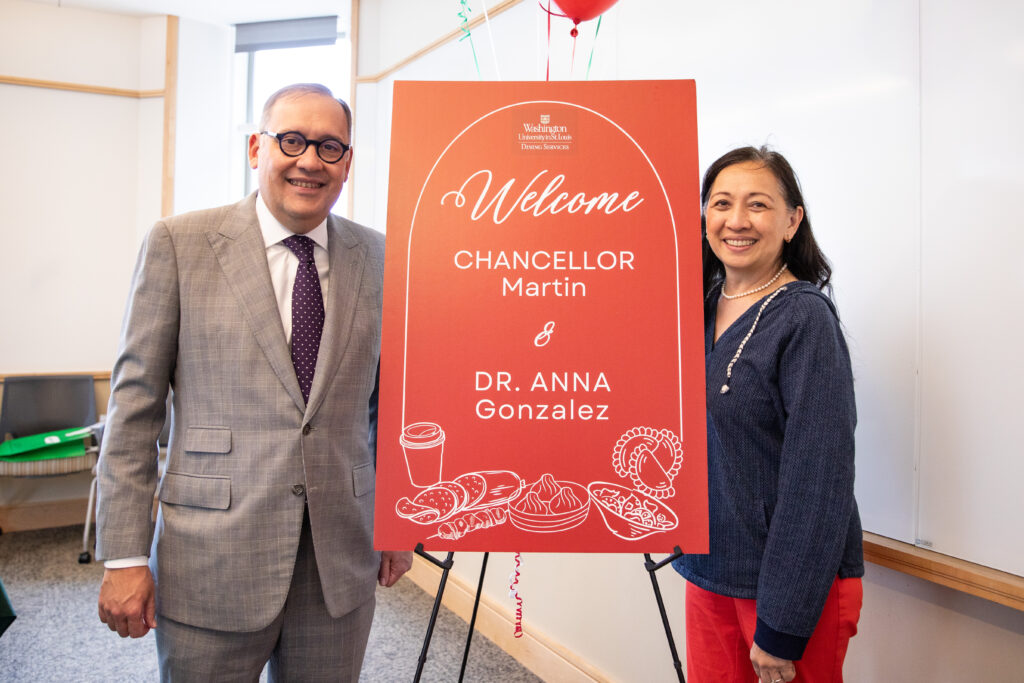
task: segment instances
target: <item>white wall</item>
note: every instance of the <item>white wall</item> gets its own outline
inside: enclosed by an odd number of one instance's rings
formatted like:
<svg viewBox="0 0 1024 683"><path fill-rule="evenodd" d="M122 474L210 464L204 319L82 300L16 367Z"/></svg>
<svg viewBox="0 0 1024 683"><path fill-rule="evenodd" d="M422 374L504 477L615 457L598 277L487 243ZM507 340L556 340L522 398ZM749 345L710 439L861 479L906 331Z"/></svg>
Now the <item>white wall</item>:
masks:
<svg viewBox="0 0 1024 683"><path fill-rule="evenodd" d="M1024 613L869 563L864 580L864 602L858 635L852 640L844 668L844 677L852 683L963 683L967 682L1006 683L1021 681L1024 668Z"/></svg>
<svg viewBox="0 0 1024 683"><path fill-rule="evenodd" d="M0 84L0 129L9 133L4 154L0 155L0 251L8 256L0 275L0 321L0 374L109 370L113 365L131 274L141 239L160 216L163 158L163 98L131 98ZM14 0L0 0L0 75L136 90L159 90L164 87L166 17L134 17ZM180 20L175 209L181 211L231 202L228 180L233 28ZM47 479L0 479L0 506L81 498L88 494L89 474ZM11 147L22 139L28 144L22 154Z"/></svg>
<svg viewBox="0 0 1024 683"><path fill-rule="evenodd" d="M111 368L137 243L136 225L142 218L151 222L158 214L162 134L162 99L147 100L0 84L0 130L5 131L5 147L0 159L0 252L6 256L0 275L0 321L0 372L98 371ZM141 19L14 0L0 0L0 75L137 90L162 88L165 19ZM85 474L51 479L0 479L0 505L84 497L91 477Z"/></svg>
<svg viewBox="0 0 1024 683"><path fill-rule="evenodd" d="M800 174L816 234L835 266L835 293L852 347L858 391L858 497L866 528L909 542L918 538L918 467L923 459L952 490L935 489L934 507L949 500L947 518L962 542L993 531L1006 542L964 543L957 549L978 561L1020 561L1012 513L994 529L985 487L1014 503L1010 490L1021 479L1012 416L1000 413L995 430L980 412L992 393L973 402L971 378L1003 373L1015 388L1024 365L973 350L986 329L971 317L982 297L1003 291L1012 303L1020 218L1005 209L1024 190L1013 162L1024 150L1018 122L1024 113L1020 8L995 0L963 6L950 2L886 2L684 3L623 0L605 15L595 44L595 21L582 24L573 70L565 20L552 25L551 79L582 79L592 43L596 45L591 79L696 78L701 167L736 145L769 143L786 153ZM878 567L868 566L861 630L845 663L848 681L907 681L1016 680L1024 666L1024 614ZM638 556L528 554L524 562L525 628L539 631L616 681L669 681L675 679L646 573ZM477 80L468 41L448 43L378 83L357 86L356 143L360 151L354 206L356 220L382 229L386 222L392 84L394 80ZM439 4L394 1L361 4L359 75L373 76L451 29L458 18L438 27ZM502 79L544 79L547 25L534 2L524 2L491 21ZM498 553L491 558L484 593L511 611L506 582L512 557ZM678 646L683 653L682 582L667 568L660 576ZM991 456L987 467L957 475L954 467L971 454L970 440L981 438ZM481 26L473 34L483 78L496 77L487 31ZM454 575L475 587L480 555L457 554ZM1020 318L1005 308L995 327L1003 341L1018 337ZM920 405L922 365L926 384L956 383L932 395L941 406ZM954 238L944 226L970 224L971 239ZM998 411L1016 410L1011 388L994 387L1008 397ZM956 489L972 484L970 500ZM967 513L982 508L982 519Z"/></svg>
<svg viewBox="0 0 1024 683"><path fill-rule="evenodd" d="M12 259L0 273L0 288L10 294L0 298L0 314L5 333L0 336L0 373L106 370L112 366L131 273L140 240L160 215L163 159L163 98L123 97L0 84L0 125L10 133L5 154L0 155L0 249L6 254L33 254L30 258ZM0 75L135 90L161 90L164 85L166 21L165 17L133 17L17 0L0 0ZM230 184L231 92L234 29L182 19L179 23L179 58L175 174L175 212L179 212L231 202ZM24 154L19 154L10 146L22 138L29 142Z"/></svg>
<svg viewBox="0 0 1024 683"><path fill-rule="evenodd" d="M360 2L358 59L360 75L372 75L397 63L457 27L458 2L452 3L447 0L374 0L370 2ZM478 11L471 18L483 13L480 4L470 2Z"/></svg>
<svg viewBox="0 0 1024 683"><path fill-rule="evenodd" d="M0 373L102 370L111 366L136 247L136 225L141 215L157 216L160 200L143 183L159 175L161 157L148 141L163 139L160 121L149 114L153 104L147 100L0 84L0 129L8 132L4 155L0 155L0 186L4 195L0 207L0 251L9 256L0 275L0 320L4 320L4 334L0 335ZM162 69L156 81L149 69L139 68L155 55L163 62L163 29L153 21L15 0L0 0L0 73L5 75L137 90L162 87ZM23 151L11 148L20 141L27 145Z"/></svg>
<svg viewBox="0 0 1024 683"><path fill-rule="evenodd" d="M163 131L164 99L160 97L139 100L139 112L138 163L136 172L138 200L135 221L136 246L156 217L160 215L163 166ZM163 89L165 74L167 19L162 16L142 18L139 34L139 63L140 81L145 89ZM96 369L107 369L113 364L108 360L106 365L100 366Z"/></svg>
<svg viewBox="0 0 1024 683"><path fill-rule="evenodd" d="M233 125L232 111L234 86L234 28L230 26L216 26L182 18L179 22L179 38L174 214L222 205L242 197L232 195L231 178L236 168L245 162L233 157L227 151L234 149L233 136L238 135Z"/></svg>

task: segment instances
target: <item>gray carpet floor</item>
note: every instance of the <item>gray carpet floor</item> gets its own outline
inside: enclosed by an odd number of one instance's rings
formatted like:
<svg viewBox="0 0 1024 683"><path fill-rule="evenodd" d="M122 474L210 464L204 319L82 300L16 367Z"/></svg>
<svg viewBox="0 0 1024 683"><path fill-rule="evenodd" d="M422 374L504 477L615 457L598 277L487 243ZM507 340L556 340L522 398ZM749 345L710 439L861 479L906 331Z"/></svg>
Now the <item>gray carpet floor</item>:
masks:
<svg viewBox="0 0 1024 683"><path fill-rule="evenodd" d="M119 638L98 621L96 603L103 567L98 563L78 565L82 529L81 525L56 529L0 534L0 577L18 617L0 639L0 682L94 681L108 683L116 681L144 682L158 680L155 642L152 634L137 640ZM363 682L413 681L434 598L407 579L402 579L394 588L377 590L377 607L361 678ZM468 625L446 608L440 610L421 681L458 681ZM541 680L480 634L474 635L464 681L536 682Z"/></svg>

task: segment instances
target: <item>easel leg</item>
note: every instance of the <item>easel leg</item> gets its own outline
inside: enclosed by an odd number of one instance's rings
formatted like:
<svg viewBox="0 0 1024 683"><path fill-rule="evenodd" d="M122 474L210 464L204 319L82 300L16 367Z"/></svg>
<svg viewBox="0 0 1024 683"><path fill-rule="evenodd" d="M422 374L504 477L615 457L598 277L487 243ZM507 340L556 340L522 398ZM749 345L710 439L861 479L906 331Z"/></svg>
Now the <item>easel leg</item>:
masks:
<svg viewBox="0 0 1024 683"><path fill-rule="evenodd" d="M453 552L448 552L447 557L443 562L425 552L422 543L416 545L414 552L442 569L442 574L425 636L424 642L418 662L414 679L414 683L419 683L423 668L425 664L432 634L436 621L449 572L453 563Z"/></svg>
<svg viewBox="0 0 1024 683"><path fill-rule="evenodd" d="M459 683L462 683L467 665L469 652L474 631L477 614L489 555L489 552L484 552L477 589L466 641L462 663L459 678Z"/></svg>
<svg viewBox="0 0 1024 683"><path fill-rule="evenodd" d="M659 569L667 565L683 554L678 546L675 546L673 555L658 563L652 561L650 554L645 553L645 567L649 573L663 625L666 635L677 676L680 683L686 683L682 667L674 641L660 589L655 573Z"/></svg>

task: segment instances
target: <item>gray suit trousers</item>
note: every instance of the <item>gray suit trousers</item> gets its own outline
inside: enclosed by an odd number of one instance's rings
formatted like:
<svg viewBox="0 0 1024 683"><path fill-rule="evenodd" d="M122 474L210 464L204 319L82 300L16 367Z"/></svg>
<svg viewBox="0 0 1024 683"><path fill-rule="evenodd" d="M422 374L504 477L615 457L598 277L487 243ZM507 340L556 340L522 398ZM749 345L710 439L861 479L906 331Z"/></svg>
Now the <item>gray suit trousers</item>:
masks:
<svg viewBox="0 0 1024 683"><path fill-rule="evenodd" d="M304 521L295 568L284 609L269 626L254 632L236 632L205 629L182 624L160 615L156 632L161 678L164 683L193 682L256 682L268 662L268 679L271 683L302 682L358 682L374 612L374 598L339 618L330 617L324 601L307 516Z"/></svg>

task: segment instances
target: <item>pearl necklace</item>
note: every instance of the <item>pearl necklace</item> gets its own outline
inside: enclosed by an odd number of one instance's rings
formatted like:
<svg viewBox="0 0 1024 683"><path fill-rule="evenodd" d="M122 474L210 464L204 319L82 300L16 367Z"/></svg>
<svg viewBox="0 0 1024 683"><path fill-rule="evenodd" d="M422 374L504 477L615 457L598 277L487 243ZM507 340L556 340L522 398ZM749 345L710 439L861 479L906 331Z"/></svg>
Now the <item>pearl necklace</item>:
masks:
<svg viewBox="0 0 1024 683"><path fill-rule="evenodd" d="M740 294L730 295L726 294L724 290L724 280L723 282L721 292L721 296L728 300L742 298L761 291L767 288L777 280L787 268L787 265L784 263L777 273L767 282L760 286Z"/></svg>

